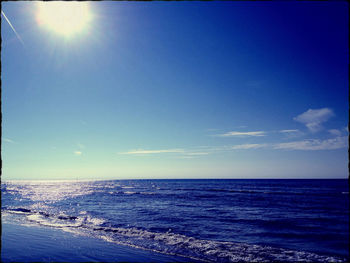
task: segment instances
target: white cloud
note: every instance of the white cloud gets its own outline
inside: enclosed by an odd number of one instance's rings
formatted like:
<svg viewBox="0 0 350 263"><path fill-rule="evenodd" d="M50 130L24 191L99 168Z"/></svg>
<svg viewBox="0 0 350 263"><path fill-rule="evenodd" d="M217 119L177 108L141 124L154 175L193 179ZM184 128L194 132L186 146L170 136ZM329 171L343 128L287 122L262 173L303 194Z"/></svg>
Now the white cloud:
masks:
<svg viewBox="0 0 350 263"><path fill-rule="evenodd" d="M337 149L344 148L348 147L348 136L344 136L340 137L341 136L334 138L325 140L313 139L308 140L296 141L292 142L275 144L273 148L276 149L298 150L332 150Z"/></svg>
<svg viewBox="0 0 350 263"><path fill-rule="evenodd" d="M305 124L308 129L312 132L314 133L319 131L323 128L321 124L326 121L333 116L334 116L334 114L332 110L328 108L323 108L321 109L310 109L303 113L293 118L294 120L299 122Z"/></svg>
<svg viewBox="0 0 350 263"><path fill-rule="evenodd" d="M120 152L117 154L128 155L133 155L138 156L160 154L174 154L175 157L180 158L193 158L208 155L219 153L228 152L235 150L252 150L259 149L282 150L305 150L303 151L312 150L310 151L319 150L332 150L344 148L348 146L347 139L348 141L348 136L337 136L332 138L323 140L317 139L309 139L305 140L295 141L280 143L261 143L239 144L235 145L215 146L217 147L209 146L200 146L187 149L186 148L164 149L148 150L142 149L132 150L125 152ZM294 133L302 133L298 130L283 130L277 132L287 133L285 134ZM77 150L76 154L79 155L82 153Z"/></svg>
<svg viewBox="0 0 350 263"><path fill-rule="evenodd" d="M74 154L78 156L79 156L83 153L80 151L75 151Z"/></svg>
<svg viewBox="0 0 350 263"><path fill-rule="evenodd" d="M267 144L242 144L240 145L235 145L230 148L235 150L238 149L255 149L262 148L267 146Z"/></svg>
<svg viewBox="0 0 350 263"><path fill-rule="evenodd" d="M336 136L341 136L342 132L340 130L336 129L332 129L328 130L329 133Z"/></svg>
<svg viewBox="0 0 350 263"><path fill-rule="evenodd" d="M144 155L161 154L169 154L167 153L175 154L184 158L193 158L210 154L210 148L209 151L199 151L195 149L190 150L188 149L169 149L153 150L149 150L139 149L137 150L133 150L125 152L121 152L118 154L131 155L136 155L140 156Z"/></svg>
<svg viewBox="0 0 350 263"><path fill-rule="evenodd" d="M119 154L136 155L154 154L167 153L184 153L184 150L182 149L173 149L155 150L146 150L140 149L138 150L132 150L127 152L123 152Z"/></svg>
<svg viewBox="0 0 350 263"><path fill-rule="evenodd" d="M226 133L217 135L217 136L224 137L238 136L239 137L256 136L265 136L266 132L262 131L257 131L245 132L231 131Z"/></svg>

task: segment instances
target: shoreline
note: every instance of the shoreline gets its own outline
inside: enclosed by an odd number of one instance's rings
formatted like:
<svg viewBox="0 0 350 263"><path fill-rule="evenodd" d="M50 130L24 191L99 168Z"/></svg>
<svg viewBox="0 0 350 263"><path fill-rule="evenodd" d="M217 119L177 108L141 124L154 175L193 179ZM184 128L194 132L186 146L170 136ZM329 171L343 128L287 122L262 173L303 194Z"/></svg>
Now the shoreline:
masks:
<svg viewBox="0 0 350 263"><path fill-rule="evenodd" d="M1 262L95 262L194 262L193 259L178 256L174 256L112 243L104 240L91 237L83 236L57 229L45 226L33 226L21 225L9 222L2 222L1 247Z"/></svg>

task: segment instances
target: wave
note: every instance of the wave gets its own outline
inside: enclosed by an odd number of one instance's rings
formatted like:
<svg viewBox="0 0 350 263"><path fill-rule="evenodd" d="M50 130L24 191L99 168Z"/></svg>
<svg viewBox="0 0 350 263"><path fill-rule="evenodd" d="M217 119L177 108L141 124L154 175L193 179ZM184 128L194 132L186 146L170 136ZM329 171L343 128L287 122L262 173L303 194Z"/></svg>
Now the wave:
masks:
<svg viewBox="0 0 350 263"><path fill-rule="evenodd" d="M86 213L77 215L56 214L58 215L50 214L40 211L35 211L25 208L16 208L12 209L3 209L9 213L25 216L26 220L32 223L47 226L59 228L63 230L79 234L83 234L106 240L110 242L131 246L162 253L176 255L191 258L197 260L211 262L291 262L299 261L310 262L345 262L345 259L336 258L303 251L297 251L280 248L251 244L199 239L176 233L171 229L165 232L157 232L135 227L122 227L114 226L102 219L90 216Z"/></svg>
<svg viewBox="0 0 350 263"><path fill-rule="evenodd" d="M320 192L312 191L308 192L302 191L279 190L274 190L268 189L270 190L260 189L238 189L218 188L178 188L174 189L171 189L182 193L183 195L183 192L201 192L200 196L203 197L206 195L205 192L213 193L217 192L218 193L224 193L245 194L258 194L279 195L301 195L306 196L304 195L311 196L324 196L344 194L348 194L350 192L326 192L318 191Z"/></svg>
<svg viewBox="0 0 350 263"><path fill-rule="evenodd" d="M113 195L125 195L123 194L130 195L135 195L133 194L140 195L154 195L158 193L152 192L143 192L127 191L109 191L108 194Z"/></svg>

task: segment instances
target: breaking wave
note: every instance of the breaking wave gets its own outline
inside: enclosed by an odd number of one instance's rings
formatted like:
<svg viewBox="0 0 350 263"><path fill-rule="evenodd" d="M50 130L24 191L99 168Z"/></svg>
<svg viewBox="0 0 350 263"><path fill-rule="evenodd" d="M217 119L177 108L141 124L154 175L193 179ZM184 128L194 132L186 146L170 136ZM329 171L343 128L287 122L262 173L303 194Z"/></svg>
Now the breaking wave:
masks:
<svg viewBox="0 0 350 263"><path fill-rule="evenodd" d="M292 262L344 262L347 260L339 258L326 256L308 252L265 246L243 243L200 239L176 233L171 229L165 232L155 232L135 227L118 227L103 219L91 216L85 212L78 215L56 214L50 214L25 208L4 208L3 213L21 217L22 223L37 224L45 226L53 227L78 234L90 236L103 239L110 242L168 254L181 256L207 262Z"/></svg>

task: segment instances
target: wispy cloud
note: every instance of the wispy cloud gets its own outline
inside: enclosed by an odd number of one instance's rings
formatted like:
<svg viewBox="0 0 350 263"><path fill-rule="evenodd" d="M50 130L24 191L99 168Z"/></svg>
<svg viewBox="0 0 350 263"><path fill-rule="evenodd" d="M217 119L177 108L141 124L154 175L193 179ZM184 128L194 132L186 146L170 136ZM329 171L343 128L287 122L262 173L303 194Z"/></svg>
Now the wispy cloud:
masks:
<svg viewBox="0 0 350 263"><path fill-rule="evenodd" d="M78 149L75 151L74 152L75 155L79 156L83 154L83 153L82 151L85 147L86 146L80 143L76 143Z"/></svg>
<svg viewBox="0 0 350 263"><path fill-rule="evenodd" d="M8 138L3 138L1 139L5 142L12 143L16 143L16 142Z"/></svg>
<svg viewBox="0 0 350 263"><path fill-rule="evenodd" d="M205 156L210 154L210 152L184 152L177 155L177 158L184 159L192 159L197 158L201 156Z"/></svg>
<svg viewBox="0 0 350 263"><path fill-rule="evenodd" d="M304 133L297 129L284 129L286 130L281 130L277 132L280 133L284 135L286 139L287 138L289 139L299 137L303 135L304 135Z"/></svg>
<svg viewBox="0 0 350 263"><path fill-rule="evenodd" d="M210 153L208 152L184 152L185 155L192 156L207 155Z"/></svg>
<svg viewBox="0 0 350 263"><path fill-rule="evenodd" d="M178 157L183 158L195 158L201 156L207 155L211 153L210 147L205 147L208 148L204 151L197 148L193 149L178 149L180 148L173 149L169 149L149 150L141 149L128 151L126 152L121 152L118 154L128 155L143 156L147 155L164 154L174 154Z"/></svg>
<svg viewBox="0 0 350 263"><path fill-rule="evenodd" d="M322 108L320 109L310 109L303 113L293 118L294 120L299 122L305 124L308 129L313 133L320 131L323 127L322 128L322 123L326 122L327 120L333 116L334 116L332 109L326 108Z"/></svg>
<svg viewBox="0 0 350 263"><path fill-rule="evenodd" d="M328 130L329 133L335 136L341 136L342 132L340 130L336 129L332 129Z"/></svg>
<svg viewBox="0 0 350 263"><path fill-rule="evenodd" d="M241 144L239 145L235 145L230 148L234 150L241 149L255 149L262 148L267 146L267 144Z"/></svg>
<svg viewBox="0 0 350 263"><path fill-rule="evenodd" d="M230 137L234 136L241 137L258 136L257 137L261 136L265 136L266 134L266 132L262 131L256 131L244 132L233 131L222 134L218 134L217 136L224 137Z"/></svg>
<svg viewBox="0 0 350 263"><path fill-rule="evenodd" d="M279 143L259 143L239 144L235 145L213 146L201 146L189 148L161 149L152 150L142 149L132 150L125 152L120 152L117 154L140 156L162 154L173 154L174 157L179 158L183 158L188 159L203 156L233 151L238 150L254 150L258 149L279 150L302 150L306 151L325 150L334 150L344 148L346 148L348 144L347 141L348 136L337 136L332 138L323 140L317 139L310 139L295 141ZM297 130L282 130L277 132L288 133L297 133L301 131Z"/></svg>
<svg viewBox="0 0 350 263"><path fill-rule="evenodd" d="M140 155L153 154L170 153L182 153L186 152L182 149L171 149L153 150L149 150L140 149L136 150L132 150L127 152L122 152L118 154L135 155Z"/></svg>
<svg viewBox="0 0 350 263"><path fill-rule="evenodd" d="M295 133L300 131L296 129L290 129L288 130L281 130L278 132L283 133Z"/></svg>
<svg viewBox="0 0 350 263"><path fill-rule="evenodd" d="M294 141L292 142L275 144L273 147L275 149L298 150L333 150L342 148L346 148L348 145L348 136L340 136L338 137L324 140L314 139L298 141Z"/></svg>

